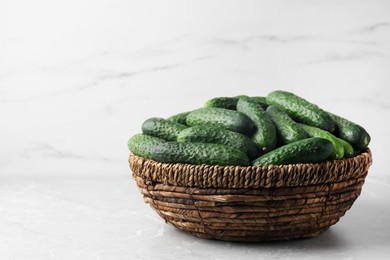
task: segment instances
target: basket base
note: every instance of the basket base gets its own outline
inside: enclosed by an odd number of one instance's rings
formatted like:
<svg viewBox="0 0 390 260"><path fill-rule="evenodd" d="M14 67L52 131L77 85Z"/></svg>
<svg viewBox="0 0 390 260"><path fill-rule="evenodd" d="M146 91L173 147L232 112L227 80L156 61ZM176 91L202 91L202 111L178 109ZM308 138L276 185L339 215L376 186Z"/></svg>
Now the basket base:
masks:
<svg viewBox="0 0 390 260"><path fill-rule="evenodd" d="M234 236L215 236L206 234L194 233L190 233L193 235L197 237L205 239L216 240L232 242L250 242L254 243L259 242L283 241L284 241L296 239L306 239L313 238L318 236L327 230L328 228L327 229L310 234L291 236L271 237L262 235L256 236L247 236L243 237L239 236L238 237Z"/></svg>
<svg viewBox="0 0 390 260"><path fill-rule="evenodd" d="M250 234L252 235L242 234L241 236L237 235L236 236L232 235L226 235L222 232L219 234L212 234L201 232L192 231L188 229L185 229L181 227L168 222L170 224L184 232L189 233L199 238L207 239L212 240L216 240L234 242L254 242L252 243L260 242L283 241L298 239L306 239L313 238L318 236L324 232L329 229L329 227L313 232L299 232L294 234L286 232L278 235L270 233L267 234L263 232L259 232L258 234Z"/></svg>

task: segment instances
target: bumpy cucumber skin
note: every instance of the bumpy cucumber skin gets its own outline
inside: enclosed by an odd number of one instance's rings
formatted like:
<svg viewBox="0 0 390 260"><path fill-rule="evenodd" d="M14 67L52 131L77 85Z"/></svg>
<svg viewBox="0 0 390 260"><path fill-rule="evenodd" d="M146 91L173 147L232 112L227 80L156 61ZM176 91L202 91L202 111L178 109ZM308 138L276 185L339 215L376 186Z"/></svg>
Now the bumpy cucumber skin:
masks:
<svg viewBox="0 0 390 260"><path fill-rule="evenodd" d="M334 114L328 112L328 113L332 119L333 119L336 124L337 128L337 132L341 139L345 140L346 141L352 145L355 149L359 150L363 149L367 147L371 139L370 135L368 133L363 127L344 118Z"/></svg>
<svg viewBox="0 0 390 260"><path fill-rule="evenodd" d="M133 136L128 140L128 149L133 153L139 156L144 157L150 159L152 158L152 147L159 144L167 142L167 141L160 138L147 135L143 134L137 134Z"/></svg>
<svg viewBox="0 0 390 260"><path fill-rule="evenodd" d="M350 144L346 141L340 138L337 138L338 142L342 144L344 148L344 157L349 158L354 156L355 155L355 151L352 145Z"/></svg>
<svg viewBox="0 0 390 260"><path fill-rule="evenodd" d="M240 96L236 96L234 97L239 99L242 98L250 98L255 101L259 104L260 104L263 109L264 109L265 111L268 106L268 105L266 101L266 97L260 96L254 96L238 95Z"/></svg>
<svg viewBox="0 0 390 260"><path fill-rule="evenodd" d="M316 105L292 93L278 90L272 92L267 95L267 103L270 105L276 105L282 107L293 120L312 126L320 128L329 132L333 132L335 128L335 123L329 115L323 110Z"/></svg>
<svg viewBox="0 0 390 260"><path fill-rule="evenodd" d="M238 98L234 97L218 97L208 100L204 105L204 107L211 107L222 108L226 109L235 110L238 100Z"/></svg>
<svg viewBox="0 0 390 260"><path fill-rule="evenodd" d="M153 136L169 141L176 141L177 137L180 132L186 128L186 126L173 122L167 120L162 118L153 117L148 119L143 123L142 128L142 132L145 134Z"/></svg>
<svg viewBox="0 0 390 260"><path fill-rule="evenodd" d="M173 115L167 118L167 120L173 122L178 123L184 125L186 125L186 118L191 111L187 111L189 112L185 112Z"/></svg>
<svg viewBox="0 0 390 260"><path fill-rule="evenodd" d="M230 146L238 149L242 151L247 154L249 158L254 159L259 155L256 144L248 137L242 134L225 129L221 127L205 126L194 126L183 130L179 134L177 138L177 142L209 143L222 144Z"/></svg>
<svg viewBox="0 0 390 260"><path fill-rule="evenodd" d="M334 149L333 153L331 157L333 159L342 159L344 156L344 148L343 144L339 141L337 137L327 131L323 130L319 128L303 124L299 124L306 132L310 137L319 137L324 138L328 140L332 143Z"/></svg>
<svg viewBox="0 0 390 260"><path fill-rule="evenodd" d="M267 108L266 112L270 117L274 124L277 132L282 140L284 144L292 143L303 139L308 138L308 136L301 126L289 117L287 113L283 110L276 106L272 105Z"/></svg>
<svg viewBox="0 0 390 260"><path fill-rule="evenodd" d="M238 165L245 166L249 165L249 160L245 153L235 148L226 145L205 143L190 143L168 142L157 145L152 147L152 159L159 162L176 163L201 164L228 166L229 165Z"/></svg>
<svg viewBox="0 0 390 260"><path fill-rule="evenodd" d="M268 106L266 99L266 97L260 96L252 96L251 98L255 101L260 104L263 109L266 110Z"/></svg>
<svg viewBox="0 0 390 260"><path fill-rule="evenodd" d="M249 134L253 132L254 125L252 121L244 114L240 112L234 110L230 110L221 108L207 107L209 108L202 108L192 111L187 117L186 121L187 125L191 126L200 125L204 125L217 126L225 128L232 131L244 134Z"/></svg>
<svg viewBox="0 0 390 260"><path fill-rule="evenodd" d="M306 163L314 163L321 162L329 158L333 152L333 147L332 143L328 140L323 138L314 137L312 138L304 139L293 143L287 144L265 154L253 161L252 164L255 166L260 165L264 166L269 165L281 165L285 164Z"/></svg>
<svg viewBox="0 0 390 260"><path fill-rule="evenodd" d="M248 97L248 98L242 97L244 98L240 98L237 104L237 110L247 115L253 122L256 127L255 133L253 134L252 139L257 145L261 153L264 153L270 151L276 147L277 140L275 127L272 121L268 115L257 102L252 99Z"/></svg>
<svg viewBox="0 0 390 260"><path fill-rule="evenodd" d="M217 97L209 100L205 103L204 107L212 107L223 108L232 110L236 110L237 103L240 98L246 98L249 96L243 95L238 95L240 96L228 97ZM261 105L261 107L265 110L268 106L266 102L266 97L258 96L253 96L252 99Z"/></svg>

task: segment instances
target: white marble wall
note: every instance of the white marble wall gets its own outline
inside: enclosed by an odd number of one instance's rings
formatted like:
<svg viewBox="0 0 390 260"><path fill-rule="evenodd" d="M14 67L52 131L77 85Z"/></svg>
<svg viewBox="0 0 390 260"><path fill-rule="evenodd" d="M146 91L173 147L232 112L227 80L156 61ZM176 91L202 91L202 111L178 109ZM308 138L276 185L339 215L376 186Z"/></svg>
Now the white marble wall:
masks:
<svg viewBox="0 0 390 260"><path fill-rule="evenodd" d="M174 233L143 203L131 180L127 162L127 139L139 131L143 120L153 116L164 117L201 106L210 97L244 94L264 95L273 90L282 89L294 92L319 105L363 125L371 135L374 160L364 194L373 200L363 202L354 215L371 219L367 232L377 229L369 238L379 246L390 237L377 228L386 224L380 201L390 182L388 171L388 150L390 146L390 0L253 0L181 1L77 0L59 1L39 0L35 1L5 0L0 3L0 225L6 237L0 237L0 253L13 259L45 259L50 257L56 259L126 259L127 250L136 252L138 259L153 259L149 245L162 249L167 241L172 243L168 251L156 251L169 259L171 248L178 258L193 259L203 255L202 248L215 249L214 259L224 258L224 244L211 244ZM300 252L301 259L318 259L302 253L301 249L312 250L311 241L292 250L289 245L271 247L265 256L281 257ZM115 191L117 180L129 181L129 191L135 204L127 205L125 183L113 194L104 188L106 181L90 184L90 180L109 180L112 175L114 180L106 186ZM340 253L333 252L331 258L358 259L350 256L360 249L369 257L372 247L362 246L354 240L354 247ZM355 228L363 225L359 222L350 222L344 227L344 246L360 235ZM334 231L321 240L325 247L333 251ZM32 250L27 254L17 254L19 242L26 237L30 240L22 244ZM261 253L258 249L244 247L246 252L253 257ZM231 255L240 256L242 247L237 251L227 243ZM105 247L111 254L98 253ZM50 244L50 251L39 240ZM383 216L379 220L370 211ZM114 252L124 254L114 258ZM95 198L103 202L97 206Z"/></svg>
<svg viewBox="0 0 390 260"><path fill-rule="evenodd" d="M206 99L215 96L226 96L239 94L264 95L277 88L292 91L328 109L362 124L372 135L372 147L375 158L375 167L384 166L385 148L390 146L387 136L389 132L388 121L390 99L390 5L388 1L181 1L100 1L2 1L0 12L0 167L2 174L66 175L71 174L123 174L127 154L126 141L132 135L140 131L140 126L145 119L152 116L165 116L201 106Z"/></svg>

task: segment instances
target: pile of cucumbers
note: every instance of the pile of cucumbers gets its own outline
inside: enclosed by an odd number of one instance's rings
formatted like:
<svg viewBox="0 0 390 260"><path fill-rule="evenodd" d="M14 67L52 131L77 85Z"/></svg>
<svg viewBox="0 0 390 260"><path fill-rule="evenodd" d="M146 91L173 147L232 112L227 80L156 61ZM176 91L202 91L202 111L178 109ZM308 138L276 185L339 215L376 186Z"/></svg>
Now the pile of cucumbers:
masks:
<svg viewBox="0 0 390 260"><path fill-rule="evenodd" d="M278 90L270 93L265 97L238 96L234 97L217 97L207 101L203 107L195 110L178 114L165 119L156 117L147 119L142 126L142 132L131 137L128 142L128 147L131 152L139 156L161 162L216 165L226 166L231 165L277 165L299 163L315 163L327 160L338 160L348 157L352 157L365 150L370 141L370 136L363 127L339 116L323 110L316 105L290 92Z"/></svg>

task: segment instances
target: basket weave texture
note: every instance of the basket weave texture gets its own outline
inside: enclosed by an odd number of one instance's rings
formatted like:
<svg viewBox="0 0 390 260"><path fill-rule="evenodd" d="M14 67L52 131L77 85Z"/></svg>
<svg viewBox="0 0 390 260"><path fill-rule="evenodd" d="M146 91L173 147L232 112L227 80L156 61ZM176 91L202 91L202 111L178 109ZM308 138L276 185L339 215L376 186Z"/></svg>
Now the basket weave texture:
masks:
<svg viewBox="0 0 390 260"><path fill-rule="evenodd" d="M371 150L367 150L354 157L341 160L335 160L314 164L301 164L262 166L218 166L162 163L140 157L131 153L129 157L129 162L134 178L146 202L167 222L198 237L231 241L255 241L284 240L316 236L337 222L352 205L360 194L366 176L372 161Z"/></svg>

